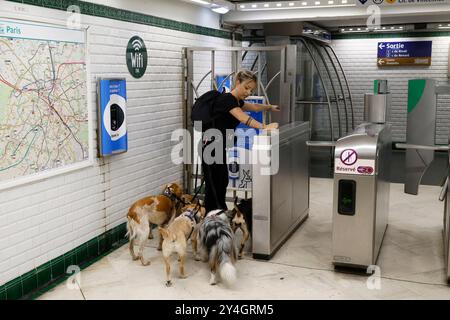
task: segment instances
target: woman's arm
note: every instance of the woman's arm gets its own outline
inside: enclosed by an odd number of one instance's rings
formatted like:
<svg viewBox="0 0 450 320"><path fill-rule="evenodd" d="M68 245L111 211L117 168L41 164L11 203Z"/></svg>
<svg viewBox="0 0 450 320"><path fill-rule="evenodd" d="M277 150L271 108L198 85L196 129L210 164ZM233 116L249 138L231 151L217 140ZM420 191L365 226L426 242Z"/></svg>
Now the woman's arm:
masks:
<svg viewBox="0 0 450 320"><path fill-rule="evenodd" d="M242 123L245 124L250 127L257 129L264 129L265 125L257 121L251 117L246 113L239 107L235 107L229 111L234 117Z"/></svg>
<svg viewBox="0 0 450 320"><path fill-rule="evenodd" d="M257 111L255 112L264 111L270 111L268 110L275 111L280 111L279 107L274 105L261 104L257 104L246 102L244 102L242 109L246 111Z"/></svg>

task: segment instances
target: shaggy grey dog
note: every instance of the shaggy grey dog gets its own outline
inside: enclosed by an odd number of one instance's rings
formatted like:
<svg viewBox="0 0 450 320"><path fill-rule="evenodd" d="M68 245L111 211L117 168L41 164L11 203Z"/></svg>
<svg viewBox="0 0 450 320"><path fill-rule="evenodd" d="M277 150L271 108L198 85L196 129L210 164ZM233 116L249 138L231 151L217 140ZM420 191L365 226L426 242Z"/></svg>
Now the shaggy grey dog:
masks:
<svg viewBox="0 0 450 320"><path fill-rule="evenodd" d="M202 250L207 252L209 264L211 272L210 284L214 285L218 282L217 275L217 271L219 271L220 277L227 286L232 286L236 279L236 269L234 265L236 261L236 249L234 246L234 237L230 224L230 213L220 209L216 210L210 211L202 223L199 230L199 239Z"/></svg>

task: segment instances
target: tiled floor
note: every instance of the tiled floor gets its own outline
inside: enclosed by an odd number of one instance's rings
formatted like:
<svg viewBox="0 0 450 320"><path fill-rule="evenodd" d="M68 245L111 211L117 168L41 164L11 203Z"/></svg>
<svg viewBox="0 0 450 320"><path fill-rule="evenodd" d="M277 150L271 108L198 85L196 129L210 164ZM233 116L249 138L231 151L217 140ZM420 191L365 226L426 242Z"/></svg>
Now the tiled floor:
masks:
<svg viewBox="0 0 450 320"><path fill-rule="evenodd" d="M443 203L438 201L440 187L421 186L419 196L411 196L403 193L403 185L391 184L391 192L389 225L378 262L381 272L381 278L377 279L365 276L339 273L335 272L330 262L331 256L331 231L332 179L311 179L311 190L310 215L308 219L269 262L254 260L248 255L237 263L239 281L233 289L227 289L221 285L209 286L209 273L207 264L193 260L190 253L187 260L187 279L177 278L177 261L173 256L174 285L168 289L164 284L165 274L161 253L157 250L155 241L150 242L145 253L152 261L151 265L144 267L137 261L132 262L126 245L81 272L78 286L74 289L70 289L64 283L40 297L40 299L450 299L450 289L445 282L442 235Z"/></svg>

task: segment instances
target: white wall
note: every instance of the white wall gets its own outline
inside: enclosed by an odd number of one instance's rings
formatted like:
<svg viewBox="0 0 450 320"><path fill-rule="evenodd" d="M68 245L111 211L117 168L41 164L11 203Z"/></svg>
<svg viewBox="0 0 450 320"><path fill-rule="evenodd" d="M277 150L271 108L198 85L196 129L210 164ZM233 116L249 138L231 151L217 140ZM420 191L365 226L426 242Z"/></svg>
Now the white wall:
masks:
<svg viewBox="0 0 450 320"><path fill-rule="evenodd" d="M179 0L85 0L85 1L117 8L127 10L174 20L218 29L220 27L219 18L219 14L215 13L208 8L203 7L200 5L192 4Z"/></svg>
<svg viewBox="0 0 450 320"><path fill-rule="evenodd" d="M129 152L114 156L105 161L97 159L92 167L42 181L5 190L0 193L0 285L66 252L124 222L127 211L132 202L146 195L160 193L162 185L174 181L182 181L182 167L173 165L170 160L170 138L172 130L182 127L182 67L181 50L183 46L228 46L231 41L223 39L89 16L82 16L82 23L90 26L89 53L91 65L91 76L89 84L92 93L93 119L96 128L95 95L97 77L123 77L127 79ZM0 1L0 16L41 21L45 17L49 17L65 25L66 12ZM137 80L129 75L125 60L125 51L128 40L135 35L140 35L144 40L148 51L149 59L146 75ZM230 62L225 58L217 61L218 65ZM168 11L170 1L166 0L166 7ZM172 7L172 12L179 12L176 7ZM199 66L205 61L197 60ZM202 24L202 20L197 20L197 24Z"/></svg>
<svg viewBox="0 0 450 320"><path fill-rule="evenodd" d="M428 38L395 38L363 39L333 40L332 44L340 60L348 78L353 97L355 112L355 125L362 122L364 102L364 93L373 92L373 79L387 79L392 93L392 102L391 119L393 123L393 141L405 141L406 137L407 97L408 80L418 78L432 78L438 80L441 85L450 84L447 76L448 64L448 56L450 37L430 37ZM389 67L381 68L377 67L377 43L385 41L420 41L429 40L433 41L432 54L432 67ZM438 101L436 142L440 144L447 144L450 125L450 96L442 96Z"/></svg>

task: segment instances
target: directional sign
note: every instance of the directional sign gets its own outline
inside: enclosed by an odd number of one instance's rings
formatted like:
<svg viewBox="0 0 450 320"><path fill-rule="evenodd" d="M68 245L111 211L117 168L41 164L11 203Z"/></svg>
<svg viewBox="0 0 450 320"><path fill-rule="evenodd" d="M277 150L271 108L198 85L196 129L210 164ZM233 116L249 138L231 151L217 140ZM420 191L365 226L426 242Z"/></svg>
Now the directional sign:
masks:
<svg viewBox="0 0 450 320"><path fill-rule="evenodd" d="M401 66L410 65L429 66L431 65L432 49L432 41L411 41L407 42L378 42L378 57L377 62L378 66Z"/></svg>

